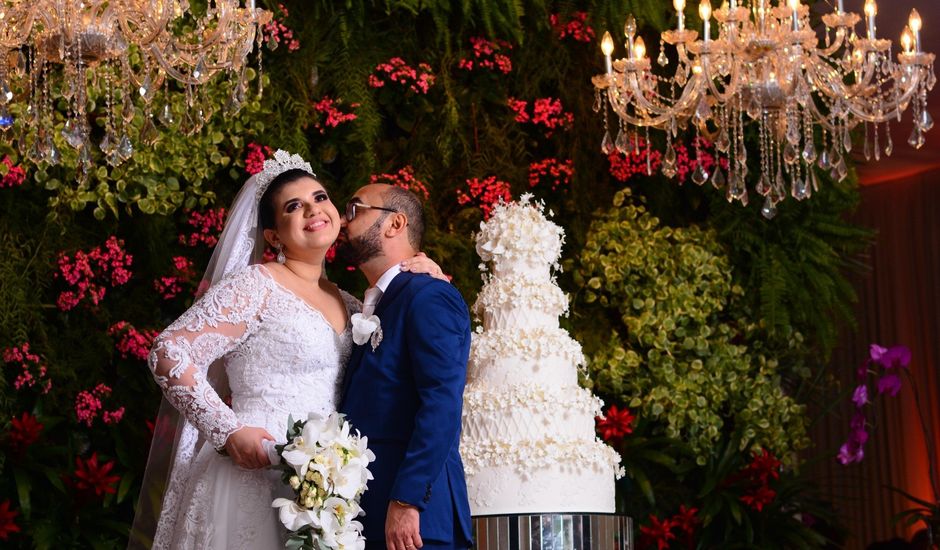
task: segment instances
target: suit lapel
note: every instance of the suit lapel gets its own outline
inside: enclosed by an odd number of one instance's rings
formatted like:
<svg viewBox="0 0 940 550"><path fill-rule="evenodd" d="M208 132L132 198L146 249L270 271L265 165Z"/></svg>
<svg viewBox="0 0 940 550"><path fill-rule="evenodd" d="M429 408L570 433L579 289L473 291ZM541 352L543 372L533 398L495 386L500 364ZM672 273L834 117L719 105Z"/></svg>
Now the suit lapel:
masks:
<svg viewBox="0 0 940 550"><path fill-rule="evenodd" d="M376 306L374 314L380 317L382 313L396 298L414 276L414 274L403 272L395 276L382 296ZM344 377L343 396L347 393L354 374L361 364L363 356L367 349L371 351L371 345L367 341L365 344L359 345L354 344L353 351L347 364L346 373Z"/></svg>

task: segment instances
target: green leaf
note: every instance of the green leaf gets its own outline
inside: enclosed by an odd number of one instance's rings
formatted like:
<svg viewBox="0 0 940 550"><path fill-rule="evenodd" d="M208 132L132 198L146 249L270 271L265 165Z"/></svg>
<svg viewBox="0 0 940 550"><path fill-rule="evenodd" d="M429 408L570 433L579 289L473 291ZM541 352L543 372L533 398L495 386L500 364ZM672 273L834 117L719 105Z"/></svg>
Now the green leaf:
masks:
<svg viewBox="0 0 940 550"><path fill-rule="evenodd" d="M132 485L136 478L136 475L133 473L126 473L122 479L118 489L116 499L117 503L122 503L127 496Z"/></svg>
<svg viewBox="0 0 940 550"><path fill-rule="evenodd" d="M14 465L13 471L19 502L20 508L24 518L28 520L31 515L31 506L30 495L32 487L32 482L27 472Z"/></svg>

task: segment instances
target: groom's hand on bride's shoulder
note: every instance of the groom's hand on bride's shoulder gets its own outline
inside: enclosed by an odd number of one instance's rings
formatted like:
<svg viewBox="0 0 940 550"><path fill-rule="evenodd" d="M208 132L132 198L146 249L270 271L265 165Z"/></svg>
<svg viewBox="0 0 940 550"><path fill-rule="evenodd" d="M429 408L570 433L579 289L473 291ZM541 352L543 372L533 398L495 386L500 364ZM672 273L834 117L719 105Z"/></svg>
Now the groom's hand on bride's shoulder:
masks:
<svg viewBox="0 0 940 550"><path fill-rule="evenodd" d="M423 545L420 533L420 518L418 509L414 506L393 499L389 504L386 520L385 532L387 550L413 550L420 549Z"/></svg>
<svg viewBox="0 0 940 550"><path fill-rule="evenodd" d="M230 434L225 444L225 450L237 466L247 469L258 469L271 465L268 455L262 444L263 440L275 440L264 428L245 426Z"/></svg>

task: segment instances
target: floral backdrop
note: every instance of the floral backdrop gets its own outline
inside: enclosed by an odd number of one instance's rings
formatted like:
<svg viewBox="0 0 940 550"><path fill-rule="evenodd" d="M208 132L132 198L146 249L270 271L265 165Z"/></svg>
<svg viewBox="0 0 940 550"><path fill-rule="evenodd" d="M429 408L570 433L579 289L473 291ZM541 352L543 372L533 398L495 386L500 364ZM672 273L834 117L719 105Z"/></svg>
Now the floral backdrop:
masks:
<svg viewBox="0 0 940 550"><path fill-rule="evenodd" d="M675 181L662 176L662 159L640 139L602 145L603 113L596 112L590 77L603 69L596 38L634 12L652 45L655 31L672 23L657 0L558 2L548 0L443 2L294 1L262 3L276 15L266 29L263 62L246 97L233 96L231 83L216 82L194 106L170 86L125 122L132 151L121 163L109 143L93 158L94 170L82 171L59 112L54 135L58 157L29 150L19 110L0 141L0 351L0 446L0 543L10 548L123 547L134 510L160 396L145 363L153 336L190 305L233 196L273 149L283 148L307 157L340 205L362 184L381 181L413 190L425 201L429 224L426 252L439 262L471 304L481 285L471 234L497 203L530 191L549 206L567 233L562 284L572 298L572 314L562 322L581 341L590 360L582 380L609 404L597 433L622 453L628 474L618 487L618 510L636 518L641 548L707 548L724 540L761 547L818 547L839 536L838 521L800 470L809 448L807 403L827 394L825 365L841 323L850 322L853 292L845 277L870 234L843 221L858 199L853 177L839 184L820 171L821 189L809 202L786 201L772 222L760 217L758 205L728 205L719 183L698 181L695 168L725 162L706 141L687 136L678 148ZM329 276L353 293L365 287L360 275L330 256ZM104 123L91 93L89 115L102 136Z"/></svg>

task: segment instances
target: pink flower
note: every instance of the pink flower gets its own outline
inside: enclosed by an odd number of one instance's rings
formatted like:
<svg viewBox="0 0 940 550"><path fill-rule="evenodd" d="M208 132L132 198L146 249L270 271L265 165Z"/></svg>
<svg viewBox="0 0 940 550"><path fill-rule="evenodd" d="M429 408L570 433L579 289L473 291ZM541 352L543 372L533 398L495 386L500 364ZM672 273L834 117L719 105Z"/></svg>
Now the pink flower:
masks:
<svg viewBox="0 0 940 550"><path fill-rule="evenodd" d="M177 256L172 259L173 265L172 272L168 275L160 276L155 279L153 283L155 289L164 300L169 300L174 298L182 292L185 286L189 285L195 276L193 269L193 264L191 260L183 256Z"/></svg>
<svg viewBox="0 0 940 550"><path fill-rule="evenodd" d="M368 80L370 87L377 88L383 87L388 83L398 84L415 93L423 95L427 94L436 79L430 66L426 63L419 63L416 69L412 67L400 57L395 57L377 65L373 74L369 75Z"/></svg>
<svg viewBox="0 0 940 550"><path fill-rule="evenodd" d="M104 383L99 383L91 390L82 390L76 396L75 409L76 417L79 423L84 423L87 427L91 427L101 412L103 422L107 424L113 424L119 422L122 418L124 414L124 406L111 411L105 411L104 408L103 400L111 395L112 389Z"/></svg>
<svg viewBox="0 0 940 550"><path fill-rule="evenodd" d="M507 105L515 114L514 121L521 123L530 123L535 126L546 128L546 137L550 137L556 129L569 129L573 123L573 114L565 112L559 99L549 97L536 99L532 104L532 109L530 114L528 102L511 97L507 101Z"/></svg>
<svg viewBox="0 0 940 550"><path fill-rule="evenodd" d="M312 104L313 108L316 112L320 113L322 118L313 124L322 134L326 132L326 128L335 128L342 124L356 119L358 117L352 112L345 113L338 108L342 102L341 100L335 100L329 97L325 97L319 101ZM359 103L353 103L348 106L352 109L359 107Z"/></svg>
<svg viewBox="0 0 940 550"><path fill-rule="evenodd" d="M457 196L458 204L463 205L473 204L480 208L483 213L484 219L488 219L493 207L501 200L507 202L511 201L510 185L506 182L497 180L495 176L491 176L484 179L473 178L466 181L467 186L466 190L457 190L458 198Z"/></svg>
<svg viewBox="0 0 940 550"><path fill-rule="evenodd" d="M289 51L296 51L300 46L299 41L294 38L293 31L283 23L283 19L288 18L288 9L279 3L278 10L274 11L275 16L270 22L263 26L262 33L266 40L277 44L286 43Z"/></svg>
<svg viewBox="0 0 940 550"><path fill-rule="evenodd" d="M253 175L263 171L263 165L265 158L274 154L271 148L267 146L262 146L255 143L249 143L247 146L247 152L245 160L245 167L248 174Z"/></svg>
<svg viewBox="0 0 940 550"><path fill-rule="evenodd" d="M105 411L103 414L103 419L104 423L110 425L118 423L123 417L125 410L123 406L113 411Z"/></svg>
<svg viewBox="0 0 940 550"><path fill-rule="evenodd" d="M566 190L569 186L574 173L573 163L570 159L563 162L553 158L548 158L529 165L529 187L533 188L544 182L544 187L550 186L551 190L555 191L559 189Z"/></svg>
<svg viewBox="0 0 940 550"><path fill-rule="evenodd" d="M585 12L574 12L567 23L561 23L560 18L557 14L552 14L549 19L551 25L559 39L570 38L579 42L589 43L593 41L595 37L594 31L586 22L588 14Z"/></svg>
<svg viewBox="0 0 940 550"><path fill-rule="evenodd" d="M42 394L47 394L52 386L52 381L48 375L48 370L41 357L31 352L29 343L25 342L19 346L5 349L3 353L3 361L17 373L13 382L13 387L18 391L30 388L35 388Z"/></svg>
<svg viewBox="0 0 940 550"><path fill-rule="evenodd" d="M458 68L469 71L473 71L476 69L485 69L492 71L508 74L512 69L512 64L510 59L503 51L511 50L512 46L507 42L501 40L491 41L481 37L471 37L470 41L473 49L472 58L463 58L458 61Z"/></svg>
<svg viewBox="0 0 940 550"><path fill-rule="evenodd" d="M374 174L370 176L370 184L383 183L394 185L413 192L425 200L429 199L430 195L426 185L415 177L413 167L409 165L401 169L395 173Z"/></svg>
<svg viewBox="0 0 940 550"><path fill-rule="evenodd" d="M7 166L7 173L0 177L0 188L9 188L21 186L25 180L25 170L20 166L15 166L8 155L5 155L0 161Z"/></svg>
<svg viewBox="0 0 940 550"><path fill-rule="evenodd" d="M224 226L226 211L223 207L218 209L209 209L204 212L191 211L186 223L193 228L191 233L187 234L180 234L178 238L180 244L185 246L194 247L201 245L208 247L213 247L218 242L218 238Z"/></svg>
<svg viewBox="0 0 940 550"><path fill-rule="evenodd" d="M148 330L140 331L125 321L120 321L112 325L108 330L108 334L112 336L118 336L119 339L115 346L122 358L133 358L139 360L146 360L149 354L150 347L158 334L156 330Z"/></svg>
<svg viewBox="0 0 940 550"><path fill-rule="evenodd" d="M102 246L96 247L88 252L77 251L72 259L62 252L58 259L59 271L55 274L73 288L60 293L56 304L63 312L73 308L84 300L96 305L101 302L106 293L107 287L116 287L127 283L133 274L128 268L132 265L133 257L123 249L124 242L112 235Z"/></svg>

